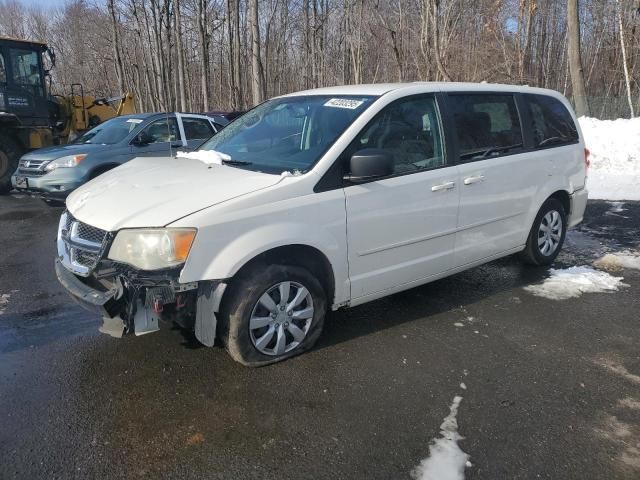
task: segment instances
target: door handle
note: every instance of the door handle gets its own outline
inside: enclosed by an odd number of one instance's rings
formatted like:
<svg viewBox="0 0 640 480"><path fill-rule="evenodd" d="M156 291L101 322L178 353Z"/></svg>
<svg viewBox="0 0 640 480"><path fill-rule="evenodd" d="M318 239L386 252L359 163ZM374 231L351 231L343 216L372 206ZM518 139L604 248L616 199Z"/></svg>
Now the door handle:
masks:
<svg viewBox="0 0 640 480"><path fill-rule="evenodd" d="M434 192L453 189L455 186L455 182L448 182L441 184L432 186L431 188L432 192Z"/></svg>
<svg viewBox="0 0 640 480"><path fill-rule="evenodd" d="M484 181L485 176L481 175L477 175L479 176L474 176L468 177L464 179L464 185L472 185L470 184L478 183Z"/></svg>
<svg viewBox="0 0 640 480"><path fill-rule="evenodd" d="M182 148L184 145L183 146L182 142L175 142L171 144L172 149L173 148Z"/></svg>

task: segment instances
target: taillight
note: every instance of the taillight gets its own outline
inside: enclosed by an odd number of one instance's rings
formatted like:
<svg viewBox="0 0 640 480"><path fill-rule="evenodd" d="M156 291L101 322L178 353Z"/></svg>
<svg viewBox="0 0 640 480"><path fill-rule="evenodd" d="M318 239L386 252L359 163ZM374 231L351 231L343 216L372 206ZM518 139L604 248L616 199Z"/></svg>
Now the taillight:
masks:
<svg viewBox="0 0 640 480"><path fill-rule="evenodd" d="M588 148L584 148L584 155L585 169L587 172L590 166L590 151Z"/></svg>

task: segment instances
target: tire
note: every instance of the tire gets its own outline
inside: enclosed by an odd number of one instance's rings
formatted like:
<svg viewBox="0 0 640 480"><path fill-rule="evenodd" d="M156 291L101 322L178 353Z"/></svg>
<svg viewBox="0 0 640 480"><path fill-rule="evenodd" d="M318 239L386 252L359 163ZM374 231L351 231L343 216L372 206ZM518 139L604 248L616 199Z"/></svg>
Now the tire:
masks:
<svg viewBox="0 0 640 480"><path fill-rule="evenodd" d="M566 236L567 224L566 212L561 202L554 198L549 198L542 206L535 219L528 237L525 249L522 253L523 258L526 263L539 266L544 266L552 264L560 252Z"/></svg>
<svg viewBox="0 0 640 480"><path fill-rule="evenodd" d="M11 189L11 176L17 168L19 159L22 154L22 151L20 147L16 142L4 135L0 135L0 194L7 194Z"/></svg>
<svg viewBox="0 0 640 480"><path fill-rule="evenodd" d="M224 298L219 319L219 336L232 358L245 366L256 367L278 362L309 350L316 342L322 331L327 306L326 293L318 280L307 270L298 266L261 264L250 267L231 282ZM288 305L298 302L290 309L281 307L281 293L287 293L279 288L282 283L289 283ZM265 296L270 297L273 303L269 309L266 305Z"/></svg>

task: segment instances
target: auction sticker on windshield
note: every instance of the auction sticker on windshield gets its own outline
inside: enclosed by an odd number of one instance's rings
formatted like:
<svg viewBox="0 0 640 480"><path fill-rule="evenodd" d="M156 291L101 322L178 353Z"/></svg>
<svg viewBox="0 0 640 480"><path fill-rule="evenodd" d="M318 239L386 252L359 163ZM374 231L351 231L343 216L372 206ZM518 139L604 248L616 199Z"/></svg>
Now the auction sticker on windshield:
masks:
<svg viewBox="0 0 640 480"><path fill-rule="evenodd" d="M143 122L143 120L141 119L137 119L133 118L126 121L129 123L134 123L138 124Z"/></svg>
<svg viewBox="0 0 640 480"><path fill-rule="evenodd" d="M334 98L327 101L324 105L330 107L352 109L356 109L365 102L351 99L338 98Z"/></svg>

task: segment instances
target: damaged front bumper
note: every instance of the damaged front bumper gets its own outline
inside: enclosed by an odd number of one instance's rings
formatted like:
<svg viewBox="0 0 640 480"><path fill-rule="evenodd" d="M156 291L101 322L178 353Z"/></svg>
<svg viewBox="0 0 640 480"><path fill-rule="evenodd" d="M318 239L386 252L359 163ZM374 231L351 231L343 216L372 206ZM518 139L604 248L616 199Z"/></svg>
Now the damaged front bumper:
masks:
<svg viewBox="0 0 640 480"><path fill-rule="evenodd" d="M114 286L114 288L102 291L92 288L84 283L71 272L64 267L59 259L55 259L55 271L58 279L71 295L80 305L89 310L98 313L104 317L113 317L119 313L123 307L122 296L122 291Z"/></svg>
<svg viewBox="0 0 640 480"><path fill-rule="evenodd" d="M105 268L98 268L88 277L79 277L64 266L60 259L56 259L55 264L56 274L60 282L80 305L89 310L100 314L104 320L104 325L100 330L113 336L120 337L124 333L134 333L140 335L157 331L160 327L159 320L174 322L187 329L194 330L196 338L206 346L213 346L215 340L217 321L216 317L226 285L223 281L215 280L181 284L177 281L179 271L167 271L155 273L141 272L119 268L109 265Z"/></svg>

